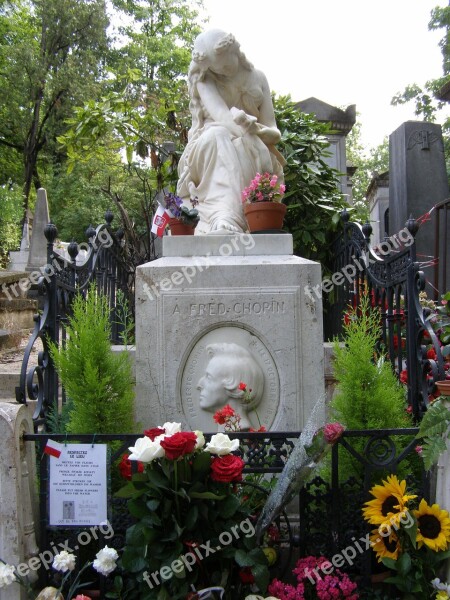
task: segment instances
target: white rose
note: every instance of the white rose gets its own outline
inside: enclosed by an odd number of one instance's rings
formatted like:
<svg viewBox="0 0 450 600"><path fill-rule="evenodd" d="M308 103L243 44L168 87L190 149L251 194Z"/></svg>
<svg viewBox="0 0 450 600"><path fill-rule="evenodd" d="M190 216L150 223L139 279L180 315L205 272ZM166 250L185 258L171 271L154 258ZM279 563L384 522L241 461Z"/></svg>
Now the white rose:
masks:
<svg viewBox="0 0 450 600"><path fill-rule="evenodd" d="M134 447L129 447L130 455L128 460L137 460L147 464L157 458L160 458L164 456L164 450L161 446L159 440L152 441L146 435L145 437L137 439Z"/></svg>
<svg viewBox="0 0 450 600"><path fill-rule="evenodd" d="M194 432L197 437L197 441L194 450L202 449L205 444L205 439L202 431L196 430Z"/></svg>
<svg viewBox="0 0 450 600"><path fill-rule="evenodd" d="M239 448L239 439L230 440L229 436L223 433L217 433L211 437L210 443L209 441L204 450L216 455L223 456L231 453Z"/></svg>
<svg viewBox="0 0 450 600"><path fill-rule="evenodd" d="M170 422L166 422L165 424L160 427L164 429L165 429L165 436L170 436L181 431L181 423Z"/></svg>
<svg viewBox="0 0 450 600"><path fill-rule="evenodd" d="M56 571L60 571L64 573L68 571L74 571L76 559L74 555L75 554L71 554L64 550L55 556L53 561L52 566Z"/></svg>
<svg viewBox="0 0 450 600"><path fill-rule="evenodd" d="M96 554L96 558L93 563L93 566L96 571L105 576L109 575L116 567L116 561L118 558L118 554L116 550L107 546L106 546Z"/></svg>
<svg viewBox="0 0 450 600"><path fill-rule="evenodd" d="M0 563L0 588L9 585L15 581L16 581L15 570L13 566L4 563Z"/></svg>

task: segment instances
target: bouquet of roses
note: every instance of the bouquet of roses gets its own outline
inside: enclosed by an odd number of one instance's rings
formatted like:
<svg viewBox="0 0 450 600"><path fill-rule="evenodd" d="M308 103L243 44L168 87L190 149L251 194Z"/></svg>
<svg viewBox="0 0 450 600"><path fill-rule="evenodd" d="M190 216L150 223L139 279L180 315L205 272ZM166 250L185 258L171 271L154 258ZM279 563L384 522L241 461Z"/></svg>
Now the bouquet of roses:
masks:
<svg viewBox="0 0 450 600"><path fill-rule="evenodd" d="M201 431L182 432L180 423L166 423L161 427L151 429L131 447L129 459L143 464L143 472L136 472L117 495L128 499L128 509L137 522L127 530L126 543L121 563L129 578L133 579L138 599L185 599L191 591L214 586L224 587L233 595L233 586L241 567L250 568L258 587L264 591L268 581L267 560L262 550L256 546L254 527L249 512L236 493L236 482L241 482L244 461L234 453L238 450L239 440L231 440L225 433L216 433L207 444Z"/></svg>

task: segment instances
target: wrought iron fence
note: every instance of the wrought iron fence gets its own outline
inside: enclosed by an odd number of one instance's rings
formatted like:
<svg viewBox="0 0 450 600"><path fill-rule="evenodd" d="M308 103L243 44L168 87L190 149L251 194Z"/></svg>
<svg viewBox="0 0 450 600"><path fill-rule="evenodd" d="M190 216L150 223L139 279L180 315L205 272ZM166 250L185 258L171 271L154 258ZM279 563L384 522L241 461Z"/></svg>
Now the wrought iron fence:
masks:
<svg viewBox="0 0 450 600"><path fill-rule="evenodd" d="M403 231L387 239L376 247L371 247L370 238L373 229L368 223L362 226L349 221L349 214L345 210L342 214L343 232L333 244L332 254L335 258L333 266L332 291L324 293L324 327L326 340L341 339L343 331L343 318L349 307L356 308L360 306L362 294L368 294L373 308L378 307L380 314L380 342L398 376L403 370L407 371L407 397L415 418L419 420L426 409L429 397L435 390L435 382L444 378L444 362L439 342L427 317L427 311L421 306L419 294L425 287L425 277L416 258L415 236L419 227L414 219L408 220ZM435 360L427 357L425 338L428 344L432 344L436 354Z"/></svg>
<svg viewBox="0 0 450 600"><path fill-rule="evenodd" d="M284 533L280 542L283 559L271 570L271 575L282 578L293 558L310 555L331 557L351 546L356 550L353 560L340 569L352 573L363 587L376 566L373 551L360 540L365 540L370 529L363 520L361 510L363 503L369 499L368 491L374 483L378 483L390 473L397 473L408 480L408 489L429 501L431 493L431 478L423 469L421 460L415 451L417 428L383 430L345 431L342 437L332 448L328 465L303 487L299 495L299 504L291 503L279 524ZM280 475L300 432L282 432L230 433L230 437L239 438L241 451L246 464L243 475L260 474L267 477ZM47 550L53 552L58 544L64 543L73 549L81 529L49 527L48 500L49 458L43 451L50 434L25 434L24 441L35 441L39 460L40 536L39 544L41 552ZM109 435L78 435L52 434L51 438L62 443L76 442L81 443L115 443L110 463L113 469L115 462L139 436L135 434ZM114 534L110 540L98 539L99 547L106 544L120 551L124 547L126 530L132 523L124 500L112 497L110 526ZM350 455L360 468L359 476L349 476L341 470L344 455ZM51 570L41 572L43 585L51 582ZM99 584L105 593L106 581L102 578ZM208 440L212 434L204 434Z"/></svg>
<svg viewBox="0 0 450 600"><path fill-rule="evenodd" d="M24 353L21 369L19 384L16 388L16 399L19 403L36 402L33 418L36 430L44 425L48 409L58 403L58 397L64 399L64 391L59 387L58 376L49 353L49 343L64 344L66 336L66 325L71 312L71 305L76 293L88 294L91 283L95 283L96 293L101 293L107 297L110 309L111 339L112 343L121 343L122 324L119 317L120 305L119 290L128 302L130 308L134 308L134 276L125 254L122 230L112 231L113 214L108 210L105 215L105 223L94 229L91 225L86 231L87 241L86 255L82 262L77 260L80 246L75 242L71 242L67 249L69 257L62 255L55 246L57 227L50 222L43 231L47 240L47 264L41 268L41 273L37 285L38 296L41 304L41 310L35 317L35 326ZM38 365L29 366L32 351L39 339L43 349L38 353Z"/></svg>

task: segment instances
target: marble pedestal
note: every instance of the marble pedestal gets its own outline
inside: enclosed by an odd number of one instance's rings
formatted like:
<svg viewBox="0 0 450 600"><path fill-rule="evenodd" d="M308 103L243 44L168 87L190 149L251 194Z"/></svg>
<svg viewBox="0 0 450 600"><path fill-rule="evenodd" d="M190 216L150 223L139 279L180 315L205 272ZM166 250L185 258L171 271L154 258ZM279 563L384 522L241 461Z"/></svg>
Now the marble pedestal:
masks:
<svg viewBox="0 0 450 600"><path fill-rule="evenodd" d="M168 421L181 421L184 429L198 429L208 432L218 431L212 414L226 403L226 399L217 406L200 407L199 381L205 375L210 359L207 351L212 343L236 344L248 352L258 364L265 382L256 409L248 412L249 422L257 429L259 420L267 429L285 431L301 429L317 399L324 394L322 311L321 301L305 294L305 288L321 284L321 265L293 255L291 234L238 234L225 236L168 236L163 239L163 257L136 269L136 421L145 429Z"/></svg>

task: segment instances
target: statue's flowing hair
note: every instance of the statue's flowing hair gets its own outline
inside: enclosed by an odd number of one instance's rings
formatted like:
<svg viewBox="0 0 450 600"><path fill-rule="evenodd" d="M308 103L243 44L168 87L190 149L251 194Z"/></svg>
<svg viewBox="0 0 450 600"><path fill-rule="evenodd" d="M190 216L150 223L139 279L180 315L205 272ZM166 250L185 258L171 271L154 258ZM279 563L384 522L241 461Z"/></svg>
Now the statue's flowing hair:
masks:
<svg viewBox="0 0 450 600"><path fill-rule="evenodd" d="M197 83L203 80L210 67L215 55L220 55L226 52L233 52L237 55L240 67L251 72L254 68L240 49L240 45L232 34L218 29L213 29L199 35L196 39L194 44L194 48L188 74L188 87L190 98L190 104L189 106L192 117L192 125L188 135L190 139L203 126L205 117L199 95L197 89ZM209 71L210 76L219 80L221 76Z"/></svg>

